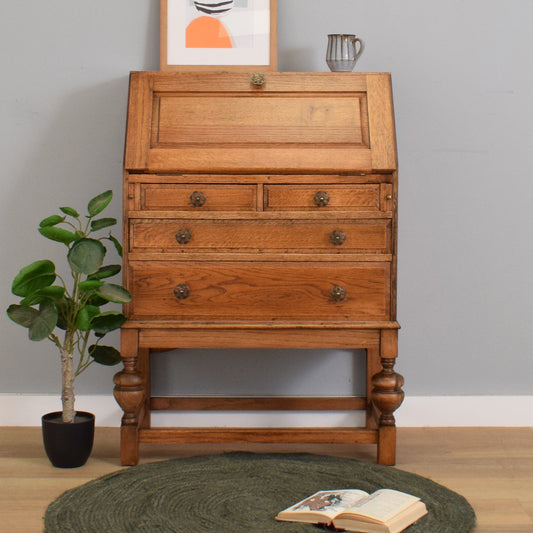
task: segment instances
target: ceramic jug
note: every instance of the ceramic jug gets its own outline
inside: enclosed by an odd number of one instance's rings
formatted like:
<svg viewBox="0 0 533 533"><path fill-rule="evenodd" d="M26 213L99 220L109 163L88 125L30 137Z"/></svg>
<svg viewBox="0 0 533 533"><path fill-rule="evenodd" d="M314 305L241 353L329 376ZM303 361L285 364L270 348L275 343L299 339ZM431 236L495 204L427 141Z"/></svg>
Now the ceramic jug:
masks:
<svg viewBox="0 0 533 533"><path fill-rule="evenodd" d="M364 50L364 45L363 41L352 34L329 34L326 58L327 64L331 71L340 72L348 72L352 71L358 58Z"/></svg>

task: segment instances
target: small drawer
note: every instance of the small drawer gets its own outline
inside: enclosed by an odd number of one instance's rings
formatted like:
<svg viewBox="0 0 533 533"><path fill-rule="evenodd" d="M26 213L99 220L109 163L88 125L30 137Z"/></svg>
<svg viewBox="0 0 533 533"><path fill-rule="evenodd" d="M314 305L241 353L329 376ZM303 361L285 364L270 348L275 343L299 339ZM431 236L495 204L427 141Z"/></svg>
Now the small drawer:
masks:
<svg viewBox="0 0 533 533"><path fill-rule="evenodd" d="M140 184L139 191L139 209L143 210L166 211L170 210L187 211L255 211L257 206L257 190L256 185L194 184L146 184Z"/></svg>
<svg viewBox="0 0 533 533"><path fill-rule="evenodd" d="M388 210L392 209L392 204L386 204L385 200L392 200L384 191L390 191L390 184L351 184L346 185L330 184L304 185L269 185L265 186L264 196L265 210L285 211L290 210L295 211L308 210L312 211L329 210L362 211L375 211Z"/></svg>
<svg viewBox="0 0 533 533"><path fill-rule="evenodd" d="M391 253L391 220L385 219L319 221L311 220L257 220L243 219L217 220L195 219L172 219L152 220L136 219L130 221L130 252L159 252L206 253L234 252L249 253L261 252L282 253L340 253L387 254Z"/></svg>
<svg viewBox="0 0 533 533"><path fill-rule="evenodd" d="M313 322L385 320L390 319L390 263L335 263L331 262L317 263L244 262L214 261L184 263L173 263L166 261L132 262L130 264L130 289L132 293L132 318L141 319L153 318L186 321L251 321L295 320Z"/></svg>

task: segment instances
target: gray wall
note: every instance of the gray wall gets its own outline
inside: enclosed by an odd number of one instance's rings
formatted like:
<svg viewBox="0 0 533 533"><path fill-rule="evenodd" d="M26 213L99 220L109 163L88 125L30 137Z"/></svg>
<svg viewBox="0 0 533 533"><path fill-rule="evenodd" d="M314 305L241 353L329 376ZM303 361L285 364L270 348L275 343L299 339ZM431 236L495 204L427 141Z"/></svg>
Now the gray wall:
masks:
<svg viewBox="0 0 533 533"><path fill-rule="evenodd" d="M533 359L529 321L532 286L530 272L533 261L531 201L533 197L531 173L533 71L531 67L533 4L530 0L403 0L279 0L279 71L326 71L324 56L327 32L355 32L365 40L367 47L356 70L392 72L400 167L399 318L402 325L398 368L405 376L408 395L485 394L532 394ZM111 211L120 218L121 177L128 71L158 69L159 0L46 0L2 3L0 41L3 71L0 94L1 184L0 226L2 249L0 294L3 309L11 302L10 283L19 268L39 258L61 259L62 246L48 243L36 233L37 222L64 204L83 209L88 198L110 187L117 194ZM361 386L360 365L348 352L225 351L160 354L154 369L160 391L182 388L186 392L294 393L323 392L347 393ZM58 357L50 344L27 342L26 332L6 319L1 320L0 392L57 393L59 386ZM114 369L93 367L79 380L78 393L110 393ZM189 385L198 373L206 380L202 389Z"/></svg>

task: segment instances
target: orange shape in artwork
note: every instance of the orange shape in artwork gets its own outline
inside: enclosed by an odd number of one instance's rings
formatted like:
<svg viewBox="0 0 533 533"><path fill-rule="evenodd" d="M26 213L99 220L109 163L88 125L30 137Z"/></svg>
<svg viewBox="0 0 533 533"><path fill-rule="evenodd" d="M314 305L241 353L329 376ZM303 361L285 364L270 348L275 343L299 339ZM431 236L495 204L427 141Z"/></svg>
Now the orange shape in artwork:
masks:
<svg viewBox="0 0 533 533"><path fill-rule="evenodd" d="M188 26L186 30L186 48L232 48L232 43L228 32L223 24L217 19L207 16L202 16L193 20Z"/></svg>

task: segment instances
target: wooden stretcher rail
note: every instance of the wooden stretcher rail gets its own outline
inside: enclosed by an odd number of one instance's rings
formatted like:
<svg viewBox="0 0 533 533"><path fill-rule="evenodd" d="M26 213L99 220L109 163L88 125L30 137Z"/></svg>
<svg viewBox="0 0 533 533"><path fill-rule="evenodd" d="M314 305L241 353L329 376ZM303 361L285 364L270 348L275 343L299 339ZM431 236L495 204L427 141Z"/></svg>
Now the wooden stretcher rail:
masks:
<svg viewBox="0 0 533 533"><path fill-rule="evenodd" d="M150 403L151 410L189 411L204 410L312 410L367 410L367 397L232 397L212 396L200 397L192 396L190 397L152 397Z"/></svg>
<svg viewBox="0 0 533 533"><path fill-rule="evenodd" d="M166 444L189 443L285 443L328 443L332 444L349 443L375 444L378 439L378 431L361 428L308 428L237 428L225 427L223 428L178 428L140 429L139 434L139 442L146 443L161 443Z"/></svg>

